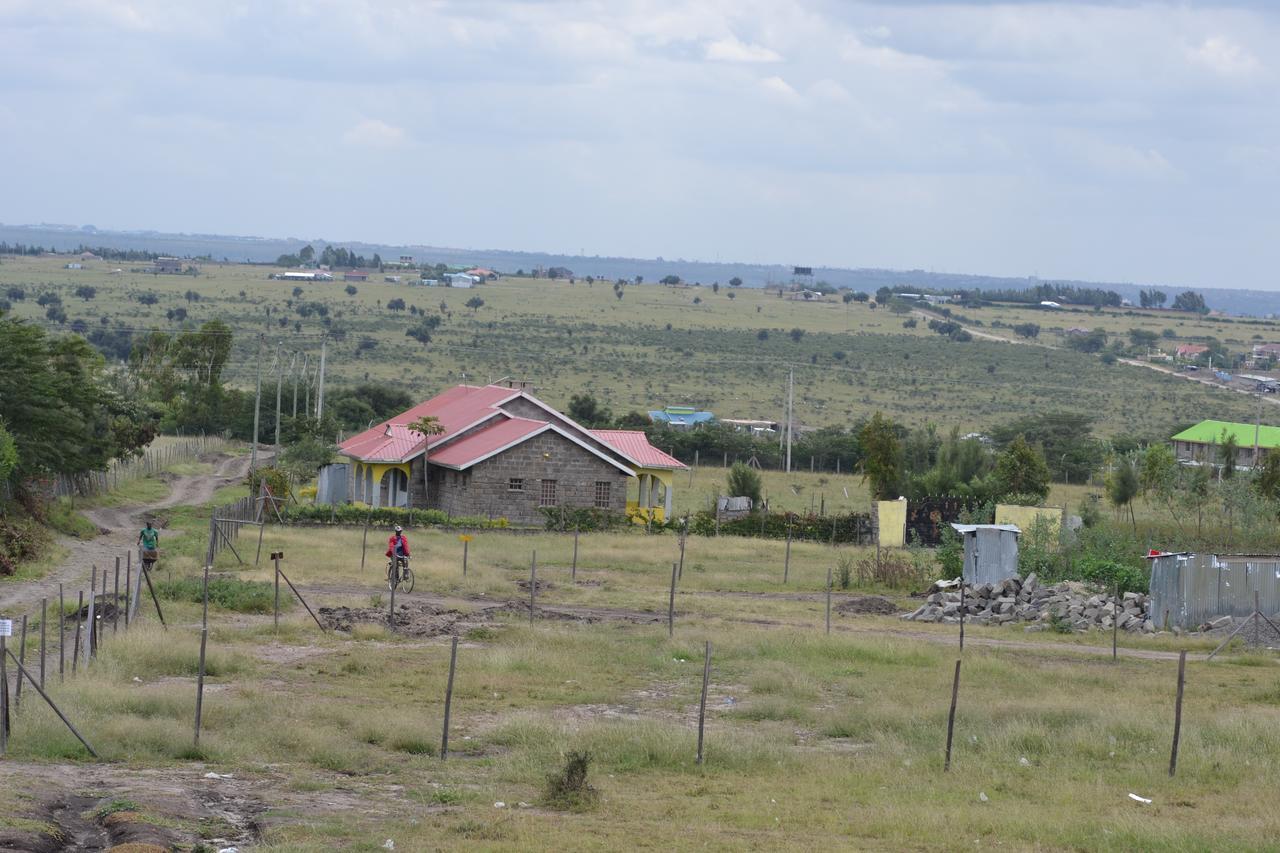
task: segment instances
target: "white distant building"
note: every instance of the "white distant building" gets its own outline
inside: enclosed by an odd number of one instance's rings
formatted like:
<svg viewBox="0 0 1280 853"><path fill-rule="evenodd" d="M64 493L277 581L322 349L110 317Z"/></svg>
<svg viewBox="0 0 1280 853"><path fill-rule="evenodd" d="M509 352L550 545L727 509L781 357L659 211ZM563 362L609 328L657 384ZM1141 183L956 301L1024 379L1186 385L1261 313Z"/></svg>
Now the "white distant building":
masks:
<svg viewBox="0 0 1280 853"><path fill-rule="evenodd" d="M446 273L444 276L448 286L455 288L472 288L478 281L477 277L464 273Z"/></svg>
<svg viewBox="0 0 1280 853"><path fill-rule="evenodd" d="M1040 307L1052 309L1061 309L1062 305L1056 302L1046 300L1039 303Z"/></svg>

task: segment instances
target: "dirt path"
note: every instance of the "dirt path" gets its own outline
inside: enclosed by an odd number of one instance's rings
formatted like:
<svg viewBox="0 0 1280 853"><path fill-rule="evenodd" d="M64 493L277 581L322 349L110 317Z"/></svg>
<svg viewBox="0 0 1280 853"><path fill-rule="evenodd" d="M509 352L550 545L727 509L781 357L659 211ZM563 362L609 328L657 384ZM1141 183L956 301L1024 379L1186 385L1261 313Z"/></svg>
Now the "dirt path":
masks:
<svg viewBox="0 0 1280 853"><path fill-rule="evenodd" d="M93 539L83 540L59 535L56 542L68 552L57 568L40 580L0 585L0 613L13 614L39 607L40 600L47 597L55 603L60 583L73 597L77 590L88 588L90 567L114 567L115 558L123 556L134 547L145 514L172 507L201 505L209 502L218 488L241 481L247 473L249 456L226 456L218 454L210 459L216 464L211 474L177 476L169 481L170 493L156 503L123 507L103 507L87 510L83 514L103 532Z"/></svg>

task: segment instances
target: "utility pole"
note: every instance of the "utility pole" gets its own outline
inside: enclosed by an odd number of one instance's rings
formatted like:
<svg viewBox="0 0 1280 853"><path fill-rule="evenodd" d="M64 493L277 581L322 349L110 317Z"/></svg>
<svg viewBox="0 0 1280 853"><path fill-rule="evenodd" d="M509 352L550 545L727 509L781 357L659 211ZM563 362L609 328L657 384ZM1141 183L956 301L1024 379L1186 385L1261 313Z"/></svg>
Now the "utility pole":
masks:
<svg viewBox="0 0 1280 853"><path fill-rule="evenodd" d="M281 394L283 373L283 365L281 355L281 345L279 342L277 346L276 361L277 384L276 395L275 427L274 446L280 447Z"/></svg>
<svg viewBox="0 0 1280 853"><path fill-rule="evenodd" d="M250 470L256 470L257 453L259 433L261 386L261 368L262 352L264 341L264 336L261 332L259 336L257 355L255 402L253 434L253 443L251 451L251 459Z"/></svg>
<svg viewBox="0 0 1280 853"><path fill-rule="evenodd" d="M309 353L305 353L301 374L304 388L304 409L307 413L311 413L311 385L309 371Z"/></svg>
<svg viewBox="0 0 1280 853"><path fill-rule="evenodd" d="M296 370L297 362L297 353L295 349L291 359L290 371L293 382L292 416L296 421L297 413L298 391L298 375Z"/></svg>
<svg viewBox="0 0 1280 853"><path fill-rule="evenodd" d="M317 422L323 418L324 403L324 389L327 343L327 332L322 339L322 346L319 366L316 411Z"/></svg>
<svg viewBox="0 0 1280 853"><path fill-rule="evenodd" d="M1258 402L1258 408L1257 417L1255 423L1255 434L1253 446L1253 462L1252 467L1255 471L1259 464L1259 449L1260 423L1262 415L1262 410L1263 398L1260 392L1257 396Z"/></svg>
<svg viewBox="0 0 1280 853"><path fill-rule="evenodd" d="M787 474L791 474L791 431L794 427L795 413L795 394L796 372L794 367L787 374Z"/></svg>

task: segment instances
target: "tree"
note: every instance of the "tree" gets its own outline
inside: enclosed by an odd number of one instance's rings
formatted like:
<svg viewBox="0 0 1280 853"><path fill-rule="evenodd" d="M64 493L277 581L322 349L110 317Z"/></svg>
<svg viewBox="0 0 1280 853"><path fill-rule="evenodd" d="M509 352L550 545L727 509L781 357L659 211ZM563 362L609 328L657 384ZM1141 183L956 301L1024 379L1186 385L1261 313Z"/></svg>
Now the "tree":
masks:
<svg viewBox="0 0 1280 853"><path fill-rule="evenodd" d="M296 298L302 296L303 292L303 288L300 286L295 286L292 291L292 295Z"/></svg>
<svg viewBox="0 0 1280 853"><path fill-rule="evenodd" d="M145 292L136 296L136 300L142 305L155 305L158 301L158 297L155 293Z"/></svg>
<svg viewBox="0 0 1280 853"><path fill-rule="evenodd" d="M1133 501L1140 489L1139 476L1136 467L1132 458L1125 456L1116 463L1115 468L1107 480L1106 491L1109 500L1118 510L1122 511L1127 507L1129 512L1135 535L1137 531L1133 508Z"/></svg>
<svg viewBox="0 0 1280 853"><path fill-rule="evenodd" d="M428 446L431 436L445 432L445 428L436 416L424 416L407 425L407 429L417 433L423 437L422 472L423 498L424 504L429 505L428 451Z"/></svg>
<svg viewBox="0 0 1280 853"><path fill-rule="evenodd" d="M854 301L854 295L855 295L853 291L846 290L842 295L842 299L843 303L847 305Z"/></svg>
<svg viewBox="0 0 1280 853"><path fill-rule="evenodd" d="M762 329L758 331L756 336L759 341L763 342L768 340L769 336L768 330Z"/></svg>
<svg viewBox="0 0 1280 853"><path fill-rule="evenodd" d="M1012 328L1016 335L1030 339L1037 338L1040 332L1040 328L1039 324L1028 322L1015 324Z"/></svg>
<svg viewBox="0 0 1280 853"><path fill-rule="evenodd" d="M1203 314L1209 313L1209 309L1202 295L1192 290L1188 290L1178 294L1172 305L1173 310L1188 311Z"/></svg>
<svg viewBox="0 0 1280 853"><path fill-rule="evenodd" d="M1050 473L1042 451L1028 443L1024 436L1018 434L997 458L993 474L998 497L1022 496L1033 497L1040 503L1049 495Z"/></svg>
<svg viewBox="0 0 1280 853"><path fill-rule="evenodd" d="M1255 476L1255 487L1261 496L1272 501L1280 500L1280 452L1273 450L1264 451Z"/></svg>
<svg viewBox="0 0 1280 853"><path fill-rule="evenodd" d="M761 509L762 497L762 482L759 472L741 462L735 462L727 475L727 488L730 497L747 497L751 499L753 511Z"/></svg>
<svg viewBox="0 0 1280 853"><path fill-rule="evenodd" d="M700 296L695 296L691 302L695 305L699 305L702 301Z"/></svg>
<svg viewBox="0 0 1280 853"><path fill-rule="evenodd" d="M863 453L861 468L864 481L870 482L872 500L895 500L901 493L902 463L902 448L898 438L896 425L880 412L876 412L870 420L865 423L858 433L858 441Z"/></svg>
<svg viewBox="0 0 1280 853"><path fill-rule="evenodd" d="M1093 419L1090 415L1071 412L1050 412L1042 414L1024 416L1008 424L992 429L990 434L997 449L1003 449L1019 435L1023 435L1028 441L1041 447L1053 477L1066 482L1083 483L1100 465L1103 457L1102 448L1091 431Z"/></svg>
<svg viewBox="0 0 1280 853"><path fill-rule="evenodd" d="M1167 295L1161 291L1154 288L1150 290L1142 289L1139 294L1140 304L1141 308L1158 308L1164 305L1167 299Z"/></svg>
<svg viewBox="0 0 1280 853"><path fill-rule="evenodd" d="M1221 435L1221 441L1218 447L1219 462L1221 466L1220 473L1222 479L1229 479L1235 474L1239 453L1239 444L1235 435L1224 428Z"/></svg>
<svg viewBox="0 0 1280 853"><path fill-rule="evenodd" d="M720 289L719 281L713 282L712 287L713 293L718 294Z"/></svg>
<svg viewBox="0 0 1280 853"><path fill-rule="evenodd" d="M1131 328L1128 333L1131 344L1135 347L1139 347L1145 349L1155 346L1159 338L1156 332L1149 330L1137 328Z"/></svg>
<svg viewBox="0 0 1280 853"><path fill-rule="evenodd" d="M396 312L404 311L406 307L406 304L403 298L396 297L388 301L387 306L388 309Z"/></svg>
<svg viewBox="0 0 1280 853"><path fill-rule="evenodd" d="M681 283L681 278L673 273L660 279L660 283L666 285L675 285Z"/></svg>
<svg viewBox="0 0 1280 853"><path fill-rule="evenodd" d="M432 341L431 328L427 323L420 322L406 330L406 336L419 342L424 346L428 345Z"/></svg>
<svg viewBox="0 0 1280 853"><path fill-rule="evenodd" d="M298 258L304 263L309 263L315 259L315 251L313 247L308 244L301 249L298 253Z"/></svg>
<svg viewBox="0 0 1280 853"><path fill-rule="evenodd" d="M799 343L805 333L804 329L795 326L788 334L795 343Z"/></svg>
<svg viewBox="0 0 1280 853"><path fill-rule="evenodd" d="M74 291L75 295L85 301L93 300L96 296L96 288L89 285L78 285Z"/></svg>
<svg viewBox="0 0 1280 853"><path fill-rule="evenodd" d="M201 298L200 294L193 290L187 290L184 295L184 298L190 303L199 302Z"/></svg>
<svg viewBox="0 0 1280 853"><path fill-rule="evenodd" d="M728 282L731 287L739 287L743 285L743 281L739 276L734 276Z"/></svg>
<svg viewBox="0 0 1280 853"><path fill-rule="evenodd" d="M3 434L10 436L17 458L9 460L8 442L0 438L0 463L9 468L11 478L22 479L56 473L76 474L104 469L112 459L134 456L156 435L157 425L147 408L132 396L117 391L104 369L102 357L80 336L51 337L41 328L5 316L0 319L0 410L4 416Z"/></svg>
<svg viewBox="0 0 1280 853"><path fill-rule="evenodd" d="M604 428L612 425L613 417L611 411L598 403L594 396L588 393L573 395L570 399L567 411L568 416L578 423L589 428Z"/></svg>
<svg viewBox="0 0 1280 853"><path fill-rule="evenodd" d="M354 285L348 284L344 289L346 294L350 296L355 296L358 291Z"/></svg>
<svg viewBox="0 0 1280 853"><path fill-rule="evenodd" d="M1085 334L1067 334L1066 343L1069 348L1084 353L1096 353L1104 349L1107 343L1107 334L1104 328L1096 328Z"/></svg>
<svg viewBox="0 0 1280 853"><path fill-rule="evenodd" d="M473 312L473 314L477 313L479 308L485 306L485 301L480 296L473 296L464 303L465 307L470 308Z"/></svg>

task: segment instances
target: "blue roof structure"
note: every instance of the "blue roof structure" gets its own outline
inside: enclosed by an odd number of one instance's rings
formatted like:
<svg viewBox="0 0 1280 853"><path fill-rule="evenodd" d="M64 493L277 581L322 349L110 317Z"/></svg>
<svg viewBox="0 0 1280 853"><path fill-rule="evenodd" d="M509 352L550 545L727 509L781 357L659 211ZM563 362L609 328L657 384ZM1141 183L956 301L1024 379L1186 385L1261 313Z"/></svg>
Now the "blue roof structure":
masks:
<svg viewBox="0 0 1280 853"><path fill-rule="evenodd" d="M714 414L708 411L699 411L691 407L668 406L661 410L649 410L649 416L654 423L666 423L674 427L691 427L698 424L707 423L715 420Z"/></svg>

